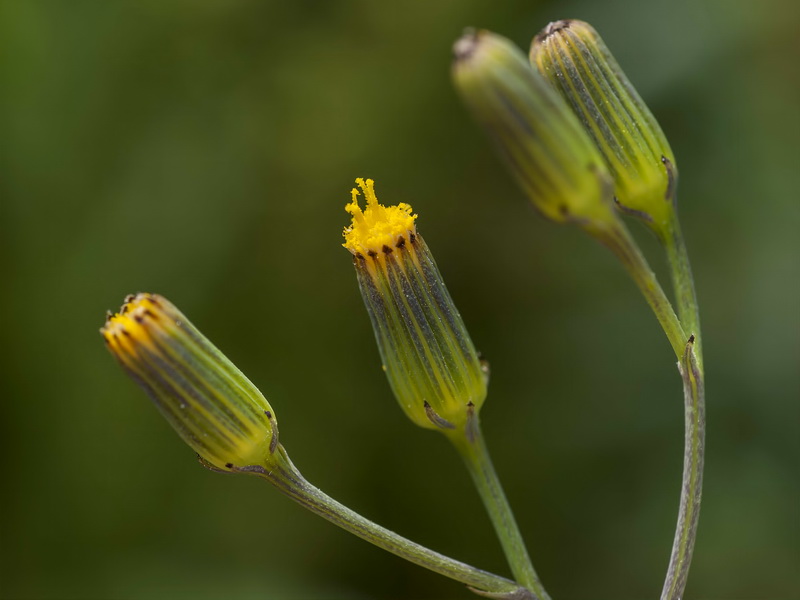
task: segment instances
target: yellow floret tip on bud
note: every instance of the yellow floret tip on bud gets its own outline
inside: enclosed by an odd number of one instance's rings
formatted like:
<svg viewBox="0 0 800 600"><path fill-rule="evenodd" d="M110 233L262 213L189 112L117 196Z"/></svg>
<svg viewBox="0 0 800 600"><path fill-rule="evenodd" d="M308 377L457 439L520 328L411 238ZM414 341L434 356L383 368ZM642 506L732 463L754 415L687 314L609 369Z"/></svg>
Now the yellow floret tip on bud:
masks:
<svg viewBox="0 0 800 600"><path fill-rule="evenodd" d="M374 180L358 178L355 182L361 190L353 188L351 192L352 200L344 208L352 217L351 225L345 228L343 233L345 240L343 246L356 255L373 255L382 251L384 247L392 247L416 232L415 222L417 215L412 214L412 207L405 203L386 207L378 203L374 190ZM361 192L366 200L366 206L363 212L357 200Z"/></svg>
<svg viewBox="0 0 800 600"><path fill-rule="evenodd" d="M101 329L101 333L109 346L115 352L124 351L117 356L125 357L139 344L152 345L152 340L143 324L146 319L160 320L154 311L159 305L159 300L148 294L140 294L136 296L129 296L118 313L114 314L108 314L106 324Z"/></svg>

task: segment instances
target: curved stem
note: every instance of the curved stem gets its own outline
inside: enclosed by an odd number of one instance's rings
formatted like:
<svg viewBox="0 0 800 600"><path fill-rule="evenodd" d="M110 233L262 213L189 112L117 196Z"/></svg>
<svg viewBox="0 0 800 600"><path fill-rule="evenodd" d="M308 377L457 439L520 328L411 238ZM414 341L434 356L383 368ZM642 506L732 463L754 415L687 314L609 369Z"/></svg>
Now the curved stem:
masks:
<svg viewBox="0 0 800 600"><path fill-rule="evenodd" d="M683 379L685 403L685 442L683 476L679 515L667 574L660 600L680 600L683 595L693 552L701 503L704 456L705 428L705 411L703 375L695 351L695 339L692 335L678 364Z"/></svg>
<svg viewBox="0 0 800 600"><path fill-rule="evenodd" d="M605 229L586 228L618 256L644 295L662 326L679 360L679 366L684 382L685 425L684 463L679 513L674 540L661 600L680 600L683 596L694 547L701 503L705 437L705 388L699 334L699 314L689 260L676 217L671 224L670 233L664 241L681 318L680 322L649 266L627 230L622 224ZM684 326L693 333L687 339Z"/></svg>
<svg viewBox="0 0 800 600"><path fill-rule="evenodd" d="M661 600L679 600L683 596L694 547L701 504L705 438L705 388L699 311L688 253L677 217L670 224L669 233L664 241L681 321L691 336L678 365L684 382L685 412L685 438L683 474L679 514L667 574L661 596Z"/></svg>
<svg viewBox="0 0 800 600"><path fill-rule="evenodd" d="M516 580L534 593L536 600L546 600L550 599L535 571L513 514L489 455L478 420L478 415L474 415L466 431L453 431L448 436L464 460L488 513L512 571Z"/></svg>
<svg viewBox="0 0 800 600"><path fill-rule="evenodd" d="M676 357L680 358L683 353L687 338L682 326L649 265L625 226L617 220L611 227L598 227L588 226L584 228L610 249L622 263L633 279L646 299L662 327L675 353Z"/></svg>
<svg viewBox="0 0 800 600"><path fill-rule="evenodd" d="M512 581L476 568L428 549L370 521L330 497L306 481L289 459L283 447L279 445L275 452L277 465L271 464L269 471L261 466L241 467L237 471L253 473L269 481L283 493L301 505L325 519L379 547L420 566L465 584L475 593L493 598L513 600L534 600L529 591Z"/></svg>

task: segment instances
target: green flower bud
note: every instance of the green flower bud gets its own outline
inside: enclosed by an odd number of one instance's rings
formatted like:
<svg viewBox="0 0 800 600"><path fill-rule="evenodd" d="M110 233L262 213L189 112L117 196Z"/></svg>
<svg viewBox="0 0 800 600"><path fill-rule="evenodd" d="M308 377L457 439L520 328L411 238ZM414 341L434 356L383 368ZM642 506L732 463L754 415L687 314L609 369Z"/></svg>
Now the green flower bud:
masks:
<svg viewBox="0 0 800 600"><path fill-rule="evenodd" d="M207 466L223 471L235 471L240 467L256 465L268 467L278 446L277 424L271 407L256 387L206 338L201 334L175 306L159 295L138 294L127 298L118 315L109 315L101 331L108 348L131 378L147 392L163 416Z"/></svg>
<svg viewBox="0 0 800 600"><path fill-rule="evenodd" d="M412 421L422 427L463 433L483 404L487 391L486 377L475 349L462 320L446 288L432 256L415 225L416 216L408 204L385 207L379 204L374 192L373 180L357 179L358 183L368 203L363 211L357 201L359 190L352 189L352 202L345 208L352 216L352 224L344 230L345 246L352 254L360 290L370 317L383 364L391 387L403 410Z"/></svg>
<svg viewBox="0 0 800 600"><path fill-rule="evenodd" d="M576 20L562 20L550 24L534 38L530 53L530 61L568 103L602 154L614 180L615 195L620 209L645 221L661 239L665 239L674 215L674 202L677 173L674 157L666 138L654 117L625 75L595 30L589 24Z"/></svg>
<svg viewBox="0 0 800 600"><path fill-rule="evenodd" d="M531 68L523 53L507 39L486 31L466 33L454 46L453 80L458 91L478 122L485 130L522 188L542 214L556 222L605 223L613 220L610 177L600 154L568 106L542 77Z"/></svg>

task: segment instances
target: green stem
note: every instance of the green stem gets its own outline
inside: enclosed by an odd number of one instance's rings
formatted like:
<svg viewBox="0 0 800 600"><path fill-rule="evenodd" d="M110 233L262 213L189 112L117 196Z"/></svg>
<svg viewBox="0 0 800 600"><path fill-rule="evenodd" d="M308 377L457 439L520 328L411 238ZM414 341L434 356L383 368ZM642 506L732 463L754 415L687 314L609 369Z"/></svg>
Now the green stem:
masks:
<svg viewBox="0 0 800 600"><path fill-rule="evenodd" d="M704 457L705 427L704 377L695 351L695 340L692 335L678 364L684 383L685 411L685 443L682 487L678 520L667 574L660 600L680 600L683 596L694 547L701 502Z"/></svg>
<svg viewBox="0 0 800 600"><path fill-rule="evenodd" d="M493 598L513 600L534 600L529 591L512 581L476 568L428 549L370 521L330 497L304 479L291 462L283 447L278 445L268 470L261 466L243 467L237 470L255 474L269 481L283 493L304 507L349 532L383 549L420 566L465 584L475 593Z"/></svg>
<svg viewBox="0 0 800 600"><path fill-rule="evenodd" d="M675 217L670 224L669 231L663 242L666 250L672 280L675 293L678 315L686 333L695 336L695 351L700 370L703 371L702 343L700 332L700 318L693 277L687 250L678 219Z"/></svg>
<svg viewBox="0 0 800 600"><path fill-rule="evenodd" d="M550 599L535 571L515 519L489 455L480 427L477 416L475 414L466 430L453 430L448 436L464 460L486 508L516 581L533 592L537 600L546 600Z"/></svg>
<svg viewBox="0 0 800 600"><path fill-rule="evenodd" d="M694 548L701 503L705 439L705 388L699 311L689 258L678 220L676 215L670 224L669 232L664 241L681 321L692 336L678 364L684 381L685 411L685 438L683 474L679 514L667 574L661 596L661 600L680 600L683 595Z"/></svg>
<svg viewBox="0 0 800 600"><path fill-rule="evenodd" d="M618 258L629 273L649 304L662 327L677 357L681 358L688 338L670 303L644 257L625 226L617 220L611 227L597 227L587 226L586 230L610 249Z"/></svg>
<svg viewBox="0 0 800 600"><path fill-rule="evenodd" d="M661 596L661 600L680 600L683 596L694 547L701 502L705 436L705 388L699 334L699 314L689 260L678 222L674 218L669 234L664 241L670 266L672 280L681 317L679 321L649 266L626 228L622 224L605 229L591 228L589 232L597 237L617 255L641 290L662 326L679 360L679 367L684 380L685 424L684 466L678 520L667 574ZM686 337L684 326L693 334Z"/></svg>

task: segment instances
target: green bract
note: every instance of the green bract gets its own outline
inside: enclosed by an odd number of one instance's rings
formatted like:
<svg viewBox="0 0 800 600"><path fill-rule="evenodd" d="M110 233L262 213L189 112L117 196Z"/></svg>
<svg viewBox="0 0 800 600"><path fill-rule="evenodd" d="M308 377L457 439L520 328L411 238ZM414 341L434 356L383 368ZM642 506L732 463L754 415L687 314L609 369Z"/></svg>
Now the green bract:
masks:
<svg viewBox="0 0 800 600"><path fill-rule="evenodd" d="M524 54L507 39L486 31L466 33L454 46L453 78L457 89L475 118L484 129L520 185L540 212L553 221L602 224L613 220L610 177L600 154L567 105L543 78L531 68Z"/></svg>
<svg viewBox="0 0 800 600"><path fill-rule="evenodd" d="M353 190L353 201L346 208L353 216L352 225L345 229L345 245L352 253L361 292L371 320L385 371L395 396L410 419L421 427L463 432L477 414L486 396L487 384L478 356L464 324L447 290L434 260L424 241L417 231L411 209L407 204L385 207L377 203L372 180L357 180L367 199L367 207L362 211L357 202L357 190Z"/></svg>
<svg viewBox="0 0 800 600"><path fill-rule="evenodd" d="M178 309L163 297L152 294L138 294L127 298L119 313L109 316L101 332L110 350L125 370L149 395L168 422L208 466L227 471L254 465L266 466L270 464L278 442L277 424L271 407L262 394L231 361L194 327Z"/></svg>
<svg viewBox="0 0 800 600"><path fill-rule="evenodd" d="M567 102L600 151L614 179L615 196L621 209L643 220L663 240L667 237L674 215L674 198L677 175L673 153L658 123L627 78L595 30L585 22L574 20L562 20L550 24L533 39L529 60L539 72Z"/></svg>

